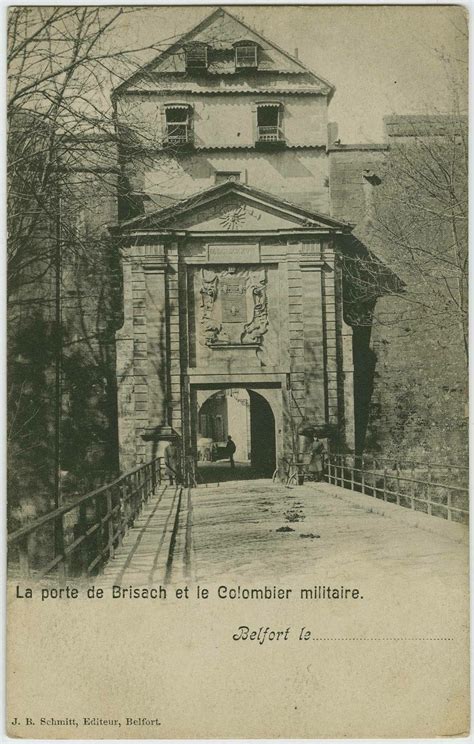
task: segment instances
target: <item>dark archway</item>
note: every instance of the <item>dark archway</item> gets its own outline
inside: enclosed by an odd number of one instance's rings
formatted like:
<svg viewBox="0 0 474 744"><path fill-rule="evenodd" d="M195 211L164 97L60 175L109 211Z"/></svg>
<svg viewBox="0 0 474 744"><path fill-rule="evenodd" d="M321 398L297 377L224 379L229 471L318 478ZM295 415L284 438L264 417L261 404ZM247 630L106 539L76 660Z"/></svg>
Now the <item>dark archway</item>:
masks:
<svg viewBox="0 0 474 744"><path fill-rule="evenodd" d="M276 467L276 433L275 418L270 404L261 394L244 386L222 386L218 391L214 390L196 410L196 440L197 467L200 480L206 482L214 482L271 477ZM231 467L226 447L228 435L231 435L236 447L234 457L235 467Z"/></svg>
<svg viewBox="0 0 474 744"><path fill-rule="evenodd" d="M252 390L249 390L250 404L251 446L251 466L255 473L265 477L271 477L276 467L275 418L270 405L264 397Z"/></svg>

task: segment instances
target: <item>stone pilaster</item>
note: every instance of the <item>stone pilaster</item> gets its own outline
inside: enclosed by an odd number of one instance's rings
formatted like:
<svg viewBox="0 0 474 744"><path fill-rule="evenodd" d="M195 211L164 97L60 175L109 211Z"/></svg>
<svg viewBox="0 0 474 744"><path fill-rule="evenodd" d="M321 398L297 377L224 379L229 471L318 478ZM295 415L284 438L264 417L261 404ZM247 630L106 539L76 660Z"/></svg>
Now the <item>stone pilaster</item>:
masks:
<svg viewBox="0 0 474 744"><path fill-rule="evenodd" d="M355 423L354 400L354 375L353 352L353 336L352 327L347 324L342 319L341 347L342 345L342 375L343 397L344 411L343 422L346 447L351 451L355 451Z"/></svg>
<svg viewBox="0 0 474 744"><path fill-rule="evenodd" d="M130 469L151 457L150 446L141 438L146 430L161 423L166 423L166 317L165 254L163 245L142 245L125 248L123 262L124 292L124 325L116 334L117 346L117 365L120 461L122 471Z"/></svg>
<svg viewBox="0 0 474 744"><path fill-rule="evenodd" d="M338 308L334 251L326 245L324 253L325 270L323 276L323 292L322 305L324 317L324 329L325 363L327 398L327 419L330 424L339 427L340 422L339 389L338 385L340 364L340 353L338 347L340 331L338 327L338 320L337 316Z"/></svg>
<svg viewBox="0 0 474 744"><path fill-rule="evenodd" d="M181 435L183 428L182 393L180 335L180 306L178 250L178 243L172 243L167 252L168 265L167 287L168 303L169 350L167 361L170 382L169 399L171 422L172 427Z"/></svg>
<svg viewBox="0 0 474 744"><path fill-rule="evenodd" d="M324 266L318 246L305 244L300 263L302 278L302 286L304 299L303 308L304 342L305 407L305 416L313 423L320 425L327 421L326 391L326 363L325 330L323 276L323 270Z"/></svg>
<svg viewBox="0 0 474 744"><path fill-rule="evenodd" d="M292 420L293 433L291 437L296 437L296 429L299 424L304 413L305 400L304 365L304 356L303 339L304 335L303 316L303 292L301 272L299 264L301 245L296 243L294 246L288 246L287 253L287 262L280 263L280 272L285 266L285 285L284 289L288 296L288 334L291 377L288 393L288 413Z"/></svg>
<svg viewBox="0 0 474 744"><path fill-rule="evenodd" d="M166 267L165 263L154 263L148 262L143 265L144 271L146 295L145 303L146 311L146 349L147 371L147 399L148 427L167 424L167 372L166 368L167 350L167 333L166 292L165 277Z"/></svg>
<svg viewBox="0 0 474 744"><path fill-rule="evenodd" d="M133 468L136 462L135 410L134 405L134 383L135 379L134 368L133 306L132 269L130 261L126 256L123 261L123 287L124 321L122 327L116 333L116 362L119 456L121 470L125 471Z"/></svg>

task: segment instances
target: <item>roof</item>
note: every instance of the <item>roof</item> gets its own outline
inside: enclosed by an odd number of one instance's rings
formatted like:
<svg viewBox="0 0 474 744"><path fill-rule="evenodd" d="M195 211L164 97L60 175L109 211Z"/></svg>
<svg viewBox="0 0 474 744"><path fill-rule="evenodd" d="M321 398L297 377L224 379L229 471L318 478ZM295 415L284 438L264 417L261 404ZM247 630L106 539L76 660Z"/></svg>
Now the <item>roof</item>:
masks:
<svg viewBox="0 0 474 744"><path fill-rule="evenodd" d="M216 89L216 77L220 90L228 85L231 92L242 92L234 85L244 84L249 75L254 78L270 73L278 77L283 75L285 79L283 87L291 92L301 87L307 88L307 92L332 96L335 89L331 83L314 73L297 59L232 15L227 9L217 8L201 22L163 52L121 84L114 91L114 95L147 91L161 91L170 83L175 90L181 82L180 89L195 92L205 92L202 88ZM234 57L234 43L241 40L253 41L258 45L260 50L258 71L252 70L247 71L235 70ZM185 45L191 42L202 42L208 44L208 69L203 73L186 73L185 60Z"/></svg>
<svg viewBox="0 0 474 744"><path fill-rule="evenodd" d="M318 83L308 72L296 75L282 72L249 72L245 76L223 75L202 76L198 79L194 79L190 76L178 73L157 73L150 71L135 84L130 86L125 92L129 94L147 95L158 92L162 94L186 93L201 94L239 93L262 94L270 94L274 96L285 94L326 94L327 86L323 83Z"/></svg>
<svg viewBox="0 0 474 744"><path fill-rule="evenodd" d="M467 116L454 116L450 114L444 115L397 115L384 117L384 123L386 131L388 137L433 136L443 136L450 134L467 126L468 119Z"/></svg>
<svg viewBox="0 0 474 744"><path fill-rule="evenodd" d="M328 152L372 152L385 151L389 149L388 144L382 143L365 143L343 144L337 144L333 143L327 148Z"/></svg>
<svg viewBox="0 0 474 744"><path fill-rule="evenodd" d="M204 209L220 200L229 201L228 197L232 197L232 203L234 210L241 203L251 203L254 208L273 213L280 218L292 222L294 229L322 230L342 232L350 232L352 225L324 214L307 209L295 204L279 198L267 192L236 182L226 182L197 193L170 207L162 208L120 223L112 230L126 232L137 230L167 230L180 229L179 224L183 217ZM262 232L272 228L264 228L262 222Z"/></svg>

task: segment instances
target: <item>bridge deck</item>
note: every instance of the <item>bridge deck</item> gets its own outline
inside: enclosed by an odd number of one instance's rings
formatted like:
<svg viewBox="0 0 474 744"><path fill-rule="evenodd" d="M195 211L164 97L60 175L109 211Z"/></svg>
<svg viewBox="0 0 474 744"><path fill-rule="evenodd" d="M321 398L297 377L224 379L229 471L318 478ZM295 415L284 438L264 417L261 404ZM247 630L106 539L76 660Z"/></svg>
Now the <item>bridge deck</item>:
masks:
<svg viewBox="0 0 474 744"><path fill-rule="evenodd" d="M101 576L101 585L127 585L144 586L162 584L168 581L172 564L172 556L176 538L177 521L183 510L183 488L174 486L163 485L158 487L154 496L150 498L124 539L122 544L117 550L114 558L107 563Z"/></svg>
<svg viewBox="0 0 474 744"><path fill-rule="evenodd" d="M218 581L223 578L276 580L319 576L327 581L332 577L339 582L369 577L382 580L387 572L402 579L416 575L418 582L430 581L431 577L445 578L467 571L466 548L458 539L468 529L433 517L419 516L401 507L388 508L386 515L377 512L378 501L328 484L310 484L289 489L264 480L218 483L190 490L162 485L148 503L115 556L106 566L101 579L101 583L142 586L190 581Z"/></svg>

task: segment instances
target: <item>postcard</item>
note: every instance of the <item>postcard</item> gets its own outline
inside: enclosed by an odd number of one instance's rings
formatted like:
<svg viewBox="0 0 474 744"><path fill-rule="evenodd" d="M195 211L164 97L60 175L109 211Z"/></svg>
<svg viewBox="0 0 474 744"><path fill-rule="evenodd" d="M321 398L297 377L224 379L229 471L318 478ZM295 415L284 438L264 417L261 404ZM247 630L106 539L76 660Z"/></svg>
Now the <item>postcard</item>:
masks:
<svg viewBox="0 0 474 744"><path fill-rule="evenodd" d="M467 17L461 5L10 6L8 28L8 474L7 735L25 739L430 738L469 734L468 431L467 396Z"/></svg>

